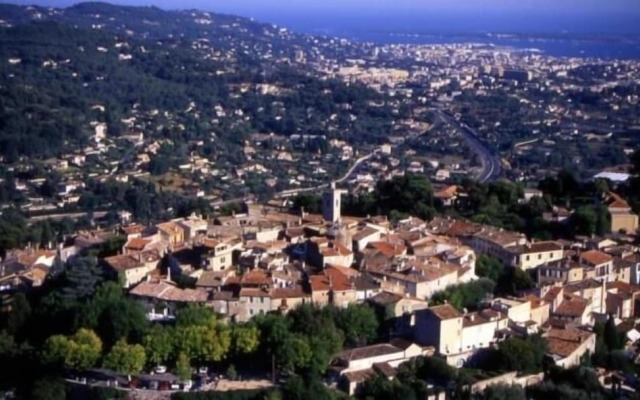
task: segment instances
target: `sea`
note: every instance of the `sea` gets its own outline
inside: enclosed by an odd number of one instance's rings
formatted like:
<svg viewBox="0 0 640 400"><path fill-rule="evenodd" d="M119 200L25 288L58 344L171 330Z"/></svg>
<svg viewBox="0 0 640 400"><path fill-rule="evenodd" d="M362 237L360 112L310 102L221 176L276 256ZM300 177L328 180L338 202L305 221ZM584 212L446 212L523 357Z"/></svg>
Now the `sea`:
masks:
<svg viewBox="0 0 640 400"><path fill-rule="evenodd" d="M637 11L624 15L577 15L537 16L482 14L444 14L430 15L394 12L386 13L368 13L364 11L359 13L348 13L342 14L317 12L312 14L279 12L260 16L260 20L274 23L302 33L321 35L382 44L437 44L470 43L489 44L512 47L516 49L532 49L556 57L571 57L640 60L640 15Z"/></svg>

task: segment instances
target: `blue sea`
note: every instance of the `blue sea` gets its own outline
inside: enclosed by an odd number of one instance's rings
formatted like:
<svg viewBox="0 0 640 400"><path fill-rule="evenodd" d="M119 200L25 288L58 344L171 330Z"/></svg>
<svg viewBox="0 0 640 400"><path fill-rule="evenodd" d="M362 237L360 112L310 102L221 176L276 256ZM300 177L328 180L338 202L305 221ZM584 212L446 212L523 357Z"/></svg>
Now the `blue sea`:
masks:
<svg viewBox="0 0 640 400"><path fill-rule="evenodd" d="M534 48L555 57L590 57L610 59L640 59L640 19L638 12L608 16L596 15L503 15L495 13L465 14L441 14L428 15L403 12L378 13L364 11L356 13L292 13L280 12L276 13L262 12L257 19L274 23L302 33L330 36L383 44L400 43L420 44L455 43L478 43L526 49Z"/></svg>

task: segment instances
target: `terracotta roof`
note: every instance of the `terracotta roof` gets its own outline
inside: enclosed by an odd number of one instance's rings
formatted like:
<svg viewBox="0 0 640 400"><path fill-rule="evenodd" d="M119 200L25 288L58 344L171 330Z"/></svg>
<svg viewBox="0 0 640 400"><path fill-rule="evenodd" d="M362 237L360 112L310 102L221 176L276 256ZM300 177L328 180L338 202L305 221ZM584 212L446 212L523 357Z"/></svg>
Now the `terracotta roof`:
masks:
<svg viewBox="0 0 640 400"><path fill-rule="evenodd" d="M397 372L389 363L385 362L381 363L374 363L372 366L374 371L388 378L392 378L396 376Z"/></svg>
<svg viewBox="0 0 640 400"><path fill-rule="evenodd" d="M172 283L164 281L159 281L155 282L151 281L142 282L130 291L131 295L158 299L166 301L177 302L207 302L208 295L206 291L197 289L179 289Z"/></svg>
<svg viewBox="0 0 640 400"><path fill-rule="evenodd" d="M549 354L556 355L565 358L572 354L587 340L595 333L578 330L571 330L551 328L546 334L545 337L547 341Z"/></svg>
<svg viewBox="0 0 640 400"><path fill-rule="evenodd" d="M444 232L446 235L453 236L471 236L478 232L482 229L479 225L461 220L457 220Z"/></svg>
<svg viewBox="0 0 640 400"><path fill-rule="evenodd" d="M451 185L439 191L434 194L434 197L440 199L450 199L454 197L458 194L458 186L454 185Z"/></svg>
<svg viewBox="0 0 640 400"><path fill-rule="evenodd" d="M612 261L613 259L611 256L603 252L596 250L590 250L585 252L580 255L580 260L585 263L592 266L596 266Z"/></svg>
<svg viewBox="0 0 640 400"><path fill-rule="evenodd" d="M247 285L271 285L272 283L266 272L263 270L257 268L247 272L240 277L240 283L242 286Z"/></svg>
<svg viewBox="0 0 640 400"><path fill-rule="evenodd" d="M617 194L609 191L609 195L607 200L607 204L609 208L629 209L630 207L627 201L626 201L621 197Z"/></svg>
<svg viewBox="0 0 640 400"><path fill-rule="evenodd" d="M547 241L543 242L535 242L528 245L517 246L513 246L508 249L515 251L521 254L529 254L546 252L561 251L563 250L563 247L558 243L554 241Z"/></svg>
<svg viewBox="0 0 640 400"><path fill-rule="evenodd" d="M361 383L378 375L372 368L367 369L356 371L352 371L344 373L343 375L347 380L348 382L353 383Z"/></svg>
<svg viewBox="0 0 640 400"><path fill-rule="evenodd" d="M301 285L293 285L295 286L284 288L274 288L272 291L272 299L276 299L299 298L308 297L308 294L306 293Z"/></svg>
<svg viewBox="0 0 640 400"><path fill-rule="evenodd" d="M353 361L376 357L398 353L402 353L404 350L388 343L382 343L373 345L346 350L337 355L336 358L346 361Z"/></svg>
<svg viewBox="0 0 640 400"><path fill-rule="evenodd" d="M138 259L131 255L115 255L117 256L108 257L103 260L112 268L118 271L121 271L138 268L144 265L141 263Z"/></svg>
<svg viewBox="0 0 640 400"><path fill-rule="evenodd" d="M565 295L564 300L557 308L554 312L554 314L562 316L567 316L575 318L579 318L583 316L587 308L588 304L587 300L581 298L577 296L569 295Z"/></svg>
<svg viewBox="0 0 640 400"><path fill-rule="evenodd" d="M446 320L450 319L459 318L464 315L456 309L450 304L445 304L443 305L435 306L428 309L441 320Z"/></svg>
<svg viewBox="0 0 640 400"><path fill-rule="evenodd" d="M147 239L139 238L135 238L128 241L125 246L128 249L136 250L140 251L144 249L150 242L151 244L151 240Z"/></svg>
<svg viewBox="0 0 640 400"><path fill-rule="evenodd" d="M402 295L386 291L383 291L368 299L369 302L380 305L384 306L396 303L403 299Z"/></svg>
<svg viewBox="0 0 640 400"><path fill-rule="evenodd" d="M382 241L377 241L371 242L366 247L372 248L378 251L387 257L392 257L401 255L405 254L407 249L404 245L395 244L395 245Z"/></svg>
<svg viewBox="0 0 640 400"><path fill-rule="evenodd" d="M338 270L334 268L328 268L324 270L322 275L313 275L309 277L311 289L313 291L329 291L332 287L334 291L345 291L354 289L348 277Z"/></svg>
<svg viewBox="0 0 640 400"><path fill-rule="evenodd" d="M367 226L363 229L359 231L355 234L353 235L352 239L358 241L370 236L374 235L379 232L379 231L373 228Z"/></svg>
<svg viewBox="0 0 640 400"><path fill-rule="evenodd" d="M555 286L551 288L550 288L546 294L544 296L543 300L548 303L553 303L557 298L563 291L562 287Z"/></svg>
<svg viewBox="0 0 640 400"><path fill-rule="evenodd" d="M121 230L127 235L142 233L146 228L142 225L138 224L134 224L136 225L125 226L127 227L122 227Z"/></svg>

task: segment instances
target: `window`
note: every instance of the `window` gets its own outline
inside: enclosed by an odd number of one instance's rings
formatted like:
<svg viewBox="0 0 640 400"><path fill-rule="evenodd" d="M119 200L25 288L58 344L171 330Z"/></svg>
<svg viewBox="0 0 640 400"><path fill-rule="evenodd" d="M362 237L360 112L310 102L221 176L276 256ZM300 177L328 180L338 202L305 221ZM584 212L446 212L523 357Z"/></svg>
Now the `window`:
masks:
<svg viewBox="0 0 640 400"><path fill-rule="evenodd" d="M542 258L542 254L538 254L538 260L541 260Z"/></svg>
<svg viewBox="0 0 640 400"><path fill-rule="evenodd" d="M526 261L529 261L530 260L530 256L528 254L526 257Z"/></svg>
<svg viewBox="0 0 640 400"><path fill-rule="evenodd" d="M225 257L221 257L220 261L221 263L225 263Z"/></svg>

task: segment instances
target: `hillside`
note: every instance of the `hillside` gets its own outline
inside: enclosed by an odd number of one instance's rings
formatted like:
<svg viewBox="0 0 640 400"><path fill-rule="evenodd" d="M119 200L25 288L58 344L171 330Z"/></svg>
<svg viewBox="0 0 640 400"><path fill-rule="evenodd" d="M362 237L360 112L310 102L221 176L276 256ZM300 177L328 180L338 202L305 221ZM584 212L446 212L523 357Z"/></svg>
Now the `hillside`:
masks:
<svg viewBox="0 0 640 400"><path fill-rule="evenodd" d="M390 111L373 104L381 99L375 92L358 85L349 86L311 74L305 67L290 62L311 38L286 32L278 28L241 18L194 11L165 11L151 7L123 7L100 3L84 3L63 10L0 5L0 59L4 67L0 80L0 153L10 163L22 156L48 158L75 151L90 143L96 123L107 123L109 139L126 133L141 132L148 138L180 140L207 140L202 151L209 155L221 154L235 164L243 162L238 147L250 133L273 133L277 135L318 134L350 140L369 140L365 135L382 135L390 122ZM349 103L349 111L343 105Z"/></svg>

